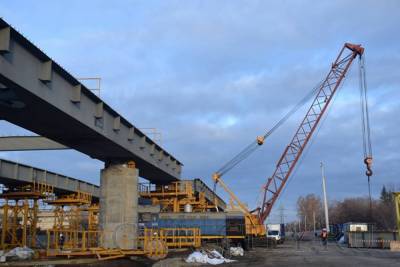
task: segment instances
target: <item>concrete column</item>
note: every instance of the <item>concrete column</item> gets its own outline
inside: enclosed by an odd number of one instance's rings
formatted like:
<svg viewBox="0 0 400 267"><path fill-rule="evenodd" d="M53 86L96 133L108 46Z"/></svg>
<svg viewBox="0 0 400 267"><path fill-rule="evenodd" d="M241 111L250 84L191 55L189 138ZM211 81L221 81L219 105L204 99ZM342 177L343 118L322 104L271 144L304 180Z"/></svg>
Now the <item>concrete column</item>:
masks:
<svg viewBox="0 0 400 267"><path fill-rule="evenodd" d="M138 194L137 190L138 178L138 170L131 164L110 164L101 171L100 192L100 219L99 224L104 233L101 242L101 246L105 248L110 248L133 249L137 248L137 229L138 207Z"/></svg>

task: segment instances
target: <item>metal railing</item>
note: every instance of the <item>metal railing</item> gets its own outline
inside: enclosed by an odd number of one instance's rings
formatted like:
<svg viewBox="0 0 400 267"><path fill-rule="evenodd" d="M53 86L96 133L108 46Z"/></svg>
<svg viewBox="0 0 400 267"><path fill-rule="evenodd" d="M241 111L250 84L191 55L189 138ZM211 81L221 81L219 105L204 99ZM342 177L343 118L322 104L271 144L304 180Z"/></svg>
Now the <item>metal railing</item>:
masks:
<svg viewBox="0 0 400 267"><path fill-rule="evenodd" d="M174 248L193 247L197 248L201 246L201 238L200 229L198 228L163 228L159 230L165 238L166 243L169 248Z"/></svg>
<svg viewBox="0 0 400 267"><path fill-rule="evenodd" d="M48 254L53 250L77 250L84 251L91 248L95 248L100 247L100 245L104 235L104 232L100 231L87 231L65 230L57 230L53 229L51 230L47 230L47 248Z"/></svg>
<svg viewBox="0 0 400 267"><path fill-rule="evenodd" d="M137 243L138 249L123 250L121 249L106 249L102 247L106 232L102 231L98 231L54 230L47 230L47 256L65 256L88 255L95 255L100 259L108 259L130 255L139 255L143 254L154 259L165 258L169 248L200 247L201 241L200 229L196 228L170 228L156 229L146 228L140 232Z"/></svg>
<svg viewBox="0 0 400 267"><path fill-rule="evenodd" d="M193 189L193 185L191 181L179 181L177 182L172 182L171 184L165 185L156 185L149 183L140 183L138 186L138 190L141 195L144 196L148 195L149 196L153 196L166 197L184 195L191 195L194 193Z"/></svg>

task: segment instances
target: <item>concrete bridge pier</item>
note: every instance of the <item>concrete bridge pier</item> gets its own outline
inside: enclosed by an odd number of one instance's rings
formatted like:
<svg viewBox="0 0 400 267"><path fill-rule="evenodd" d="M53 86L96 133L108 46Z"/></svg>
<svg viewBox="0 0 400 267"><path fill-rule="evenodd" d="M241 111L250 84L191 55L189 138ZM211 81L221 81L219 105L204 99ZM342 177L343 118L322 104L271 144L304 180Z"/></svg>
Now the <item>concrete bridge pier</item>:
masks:
<svg viewBox="0 0 400 267"><path fill-rule="evenodd" d="M106 163L105 168L101 170L100 189L100 217L99 224L101 230L103 230L103 236L100 243L103 248L137 249L137 233L138 211L138 189L137 191L139 170L135 166L134 162L127 162L125 163Z"/></svg>

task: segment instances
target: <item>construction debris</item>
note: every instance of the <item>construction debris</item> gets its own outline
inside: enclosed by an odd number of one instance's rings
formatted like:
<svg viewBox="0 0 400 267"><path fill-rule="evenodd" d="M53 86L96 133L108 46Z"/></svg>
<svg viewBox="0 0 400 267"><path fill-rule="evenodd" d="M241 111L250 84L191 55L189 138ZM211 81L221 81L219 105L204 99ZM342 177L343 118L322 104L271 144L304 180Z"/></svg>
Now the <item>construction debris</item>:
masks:
<svg viewBox="0 0 400 267"><path fill-rule="evenodd" d="M230 247L230 252L231 256L242 256L244 255L244 251L242 247Z"/></svg>
<svg viewBox="0 0 400 267"><path fill-rule="evenodd" d="M208 250L204 250L202 251L196 251L191 254L187 257L185 261L188 263L205 263L209 264L216 265L224 263L229 263L237 261L224 258L220 253L215 250L207 251Z"/></svg>
<svg viewBox="0 0 400 267"><path fill-rule="evenodd" d="M5 257L5 259L16 260L27 260L32 259L34 255L34 251L31 249L27 247L15 247L15 248L9 251L3 255L0 255Z"/></svg>

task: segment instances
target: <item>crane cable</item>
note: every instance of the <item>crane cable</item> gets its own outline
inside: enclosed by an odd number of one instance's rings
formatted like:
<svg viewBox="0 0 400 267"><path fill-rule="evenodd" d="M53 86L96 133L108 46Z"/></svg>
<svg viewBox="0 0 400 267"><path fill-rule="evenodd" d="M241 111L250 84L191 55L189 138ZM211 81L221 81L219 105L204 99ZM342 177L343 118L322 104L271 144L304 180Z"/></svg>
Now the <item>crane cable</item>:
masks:
<svg viewBox="0 0 400 267"><path fill-rule="evenodd" d="M253 141L240 152L233 158L221 167L217 172L219 176L223 176L225 174L246 158L256 150L262 143L259 142L259 138L258 140ZM319 88L320 84L314 88L298 103L283 116L274 126L263 135L261 139L264 139L268 137L275 131L283 124L302 106L313 96L314 96L316 91Z"/></svg>
<svg viewBox="0 0 400 267"><path fill-rule="evenodd" d="M370 204L370 212L372 212L372 202L370 181L370 177L373 173L371 168L372 164L372 149L370 129L369 110L368 104L365 63L365 56L363 55L359 57L360 104L361 104L362 130L363 140L364 161L367 169L366 174L368 178L368 185ZM220 168L215 174L217 175L218 179L228 172L253 153L257 148L263 144L265 139L271 135L275 131L283 124L301 107L310 99L314 96L316 92L321 86L322 82L321 82L316 86L290 110L269 130L263 135L258 137L257 140L253 141L234 157ZM218 180L214 180L213 192L215 193Z"/></svg>
<svg viewBox="0 0 400 267"><path fill-rule="evenodd" d="M370 129L369 110L368 104L366 76L365 57L360 55L359 62L359 70L360 92L361 118L362 122L363 147L364 157L364 162L366 165L367 170L365 174L368 178L368 184L370 216L372 217L372 204L371 189L370 178L373 173L371 168L372 164L372 149Z"/></svg>
<svg viewBox="0 0 400 267"><path fill-rule="evenodd" d="M312 98L320 87L323 81L321 81L294 106L269 130L263 135L258 137L255 141L252 142L234 157L220 168L215 174L217 174L219 179L221 177L245 159L255 151L259 147L263 144L265 139L271 135L274 132L282 125L300 108ZM216 193L216 188L217 180L214 180L213 192Z"/></svg>

